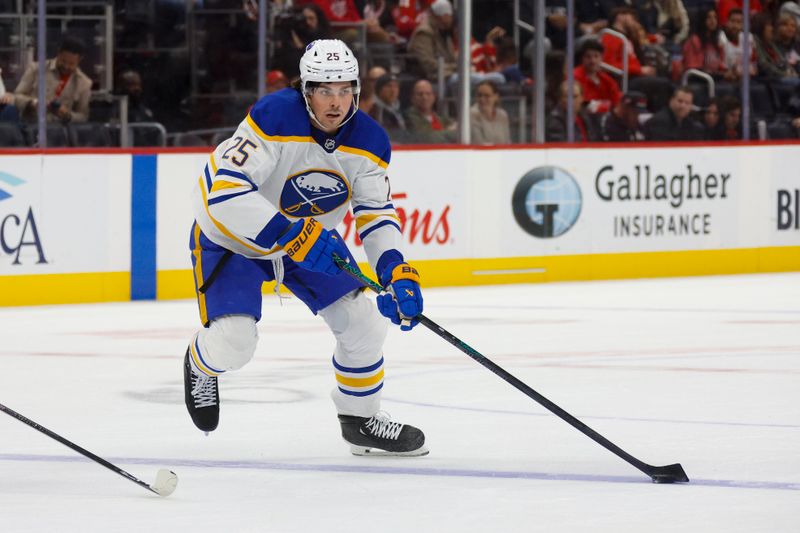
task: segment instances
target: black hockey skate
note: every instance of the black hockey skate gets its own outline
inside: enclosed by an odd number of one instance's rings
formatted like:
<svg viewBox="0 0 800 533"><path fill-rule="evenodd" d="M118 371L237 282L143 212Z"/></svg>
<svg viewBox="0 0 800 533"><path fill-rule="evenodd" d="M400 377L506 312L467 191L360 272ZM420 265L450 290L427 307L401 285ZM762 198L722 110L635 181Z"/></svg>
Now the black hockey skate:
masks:
<svg viewBox="0 0 800 533"><path fill-rule="evenodd" d="M380 412L370 418L342 415L338 416L341 425L343 438L350 444L352 454L361 456L368 455L395 456L421 456L430 453L424 445L425 439L424 433L416 427L391 421L387 414Z"/></svg>
<svg viewBox="0 0 800 533"><path fill-rule="evenodd" d="M218 379L201 373L195 373L190 362L190 354L188 348L184 362L184 383L186 407L193 422L197 428L207 433L217 428L219 420L220 403L218 385Z"/></svg>

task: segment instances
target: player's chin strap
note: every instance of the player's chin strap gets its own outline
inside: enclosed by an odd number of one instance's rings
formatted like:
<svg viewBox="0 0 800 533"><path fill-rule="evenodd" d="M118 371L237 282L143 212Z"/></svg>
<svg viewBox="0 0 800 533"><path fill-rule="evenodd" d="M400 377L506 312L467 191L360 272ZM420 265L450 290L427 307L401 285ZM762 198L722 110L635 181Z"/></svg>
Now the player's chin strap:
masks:
<svg viewBox="0 0 800 533"><path fill-rule="evenodd" d="M360 92L354 96L353 102L351 105L351 111L349 115L338 127L339 129L346 124L356 113L358 109L360 96ZM302 92L305 104L306 109L311 119L318 125L321 130L325 131L326 127L322 125L310 107L306 93L304 91Z"/></svg>

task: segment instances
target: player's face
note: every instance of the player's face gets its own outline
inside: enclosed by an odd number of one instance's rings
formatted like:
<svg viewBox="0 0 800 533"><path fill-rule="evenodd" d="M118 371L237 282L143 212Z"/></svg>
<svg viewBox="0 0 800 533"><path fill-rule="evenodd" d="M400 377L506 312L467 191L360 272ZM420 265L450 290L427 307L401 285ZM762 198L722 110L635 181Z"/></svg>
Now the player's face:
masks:
<svg viewBox="0 0 800 533"><path fill-rule="evenodd" d="M326 133L334 133L346 118L354 99L354 89L349 82L337 82L335 83L324 83L313 89L308 97L310 107Z"/></svg>

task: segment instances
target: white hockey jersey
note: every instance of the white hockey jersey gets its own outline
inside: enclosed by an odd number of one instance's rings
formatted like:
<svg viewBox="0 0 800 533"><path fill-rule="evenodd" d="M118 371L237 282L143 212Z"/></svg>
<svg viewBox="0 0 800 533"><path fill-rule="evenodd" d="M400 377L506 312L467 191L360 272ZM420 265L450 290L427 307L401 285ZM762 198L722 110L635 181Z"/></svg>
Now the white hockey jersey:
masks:
<svg viewBox="0 0 800 533"><path fill-rule="evenodd" d="M302 95L294 89L285 89L260 99L239 126L234 135L213 151L198 180L193 199L196 221L205 235L213 242L236 253L255 259L272 259L285 253L275 241L290 223L304 217L314 217L330 230L340 224L351 206L356 219L356 227L373 269L382 253L388 250L400 250L401 234L399 219L390 200L390 188L386 171L391 155L390 143L384 130L366 114L359 110L333 137L312 127Z"/></svg>

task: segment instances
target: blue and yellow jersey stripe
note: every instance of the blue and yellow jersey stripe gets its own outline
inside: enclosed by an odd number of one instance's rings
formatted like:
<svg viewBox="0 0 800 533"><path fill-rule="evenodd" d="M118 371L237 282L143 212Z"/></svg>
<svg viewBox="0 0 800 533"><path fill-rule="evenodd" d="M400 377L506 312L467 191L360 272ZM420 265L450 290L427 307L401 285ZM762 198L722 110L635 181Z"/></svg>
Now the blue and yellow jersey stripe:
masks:
<svg viewBox="0 0 800 533"><path fill-rule="evenodd" d="M372 206L358 206L354 208L353 212L355 216L356 228L360 238L364 240L366 236L379 228L390 225L401 231L401 222L397 214L393 205L390 203L382 206L370 207Z"/></svg>

